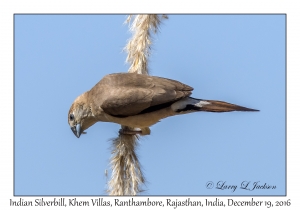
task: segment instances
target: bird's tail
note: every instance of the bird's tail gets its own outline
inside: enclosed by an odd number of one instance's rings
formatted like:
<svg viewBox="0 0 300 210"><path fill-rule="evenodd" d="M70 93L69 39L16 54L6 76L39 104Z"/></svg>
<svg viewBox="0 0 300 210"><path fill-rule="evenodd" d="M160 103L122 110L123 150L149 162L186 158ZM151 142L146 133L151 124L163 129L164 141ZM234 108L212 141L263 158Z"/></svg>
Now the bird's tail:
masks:
<svg viewBox="0 0 300 210"><path fill-rule="evenodd" d="M241 111L259 111L259 110L247 108L245 107L221 101L211 100L197 99L189 97L184 99L183 99L172 104L171 108L176 112L200 111L213 112L222 112Z"/></svg>

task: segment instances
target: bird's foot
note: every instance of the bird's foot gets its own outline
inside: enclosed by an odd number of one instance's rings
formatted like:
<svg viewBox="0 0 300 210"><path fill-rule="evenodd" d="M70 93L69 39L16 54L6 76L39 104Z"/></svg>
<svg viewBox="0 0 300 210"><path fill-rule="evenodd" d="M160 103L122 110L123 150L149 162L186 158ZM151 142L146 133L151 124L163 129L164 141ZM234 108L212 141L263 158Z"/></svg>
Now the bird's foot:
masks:
<svg viewBox="0 0 300 210"><path fill-rule="evenodd" d="M143 135L150 135L150 131L151 132L149 127L144 127L146 128L141 128L140 130L136 130L122 129L119 130L119 134L124 135L138 135L136 134Z"/></svg>
<svg viewBox="0 0 300 210"><path fill-rule="evenodd" d="M135 130L121 129L119 130L119 134L124 135L133 135L140 134L143 132L141 130L137 130L139 131Z"/></svg>

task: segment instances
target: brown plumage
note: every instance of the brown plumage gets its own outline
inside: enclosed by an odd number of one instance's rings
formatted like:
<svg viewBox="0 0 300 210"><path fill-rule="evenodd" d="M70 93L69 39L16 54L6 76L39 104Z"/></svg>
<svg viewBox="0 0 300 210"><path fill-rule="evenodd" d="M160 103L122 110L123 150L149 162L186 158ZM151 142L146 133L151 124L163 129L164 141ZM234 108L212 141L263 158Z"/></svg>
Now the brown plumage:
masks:
<svg viewBox="0 0 300 210"><path fill-rule="evenodd" d="M84 131L95 123L100 121L105 122L112 122L131 127L141 129L127 134L138 133L144 135L150 134L149 126L153 125L162 119L170 116L200 111L216 112L239 111L258 111L256 110L247 108L224 102L218 101L197 99L189 97L191 95L193 88L180 82L174 80L163 78L132 73L119 73L107 75L101 80L90 90L79 96L72 104L68 114L68 121L71 128L75 135L79 138Z"/></svg>

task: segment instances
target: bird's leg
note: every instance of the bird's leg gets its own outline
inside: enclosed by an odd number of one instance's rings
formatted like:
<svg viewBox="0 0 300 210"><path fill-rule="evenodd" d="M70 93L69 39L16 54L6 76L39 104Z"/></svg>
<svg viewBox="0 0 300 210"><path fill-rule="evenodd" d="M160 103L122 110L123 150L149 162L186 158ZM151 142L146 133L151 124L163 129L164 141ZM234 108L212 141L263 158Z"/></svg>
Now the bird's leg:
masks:
<svg viewBox="0 0 300 210"><path fill-rule="evenodd" d="M119 133L125 135L134 135L138 134L143 135L150 135L150 128L148 127L144 127L146 128L141 128L140 130L136 130L122 129L119 130Z"/></svg>

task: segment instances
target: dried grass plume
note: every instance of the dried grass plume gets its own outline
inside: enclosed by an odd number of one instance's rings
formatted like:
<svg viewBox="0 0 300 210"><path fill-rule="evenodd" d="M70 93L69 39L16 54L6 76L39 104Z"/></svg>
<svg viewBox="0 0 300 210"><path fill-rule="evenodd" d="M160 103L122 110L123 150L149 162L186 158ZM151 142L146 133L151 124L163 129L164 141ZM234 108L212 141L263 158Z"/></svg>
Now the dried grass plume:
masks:
<svg viewBox="0 0 300 210"><path fill-rule="evenodd" d="M157 33L160 24L163 19L167 19L167 15L136 15L131 25L130 30L133 35L131 39L128 42L125 48L128 54L126 61L131 64L128 71L131 73L148 74L148 57L150 56L150 52L151 48L150 47L152 43L151 37L151 33ZM131 15L127 18L126 22L130 24L132 17Z"/></svg>
<svg viewBox="0 0 300 210"><path fill-rule="evenodd" d="M110 162L112 170L111 179L108 184L108 193L111 195L136 195L142 191L141 186L145 181L136 152L136 148L138 144L139 135L129 135L119 134L119 137L113 140L113 146L112 157ZM135 15L130 30L133 34L131 39L128 42L125 48L128 54L126 61L130 64L129 73L148 74L148 58L150 55L152 41L151 40L151 34L156 33L162 20L168 17L165 15ZM127 19L126 23L130 24L133 17L131 14ZM135 128L130 128L123 125L121 129L133 130Z"/></svg>

